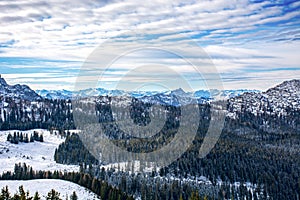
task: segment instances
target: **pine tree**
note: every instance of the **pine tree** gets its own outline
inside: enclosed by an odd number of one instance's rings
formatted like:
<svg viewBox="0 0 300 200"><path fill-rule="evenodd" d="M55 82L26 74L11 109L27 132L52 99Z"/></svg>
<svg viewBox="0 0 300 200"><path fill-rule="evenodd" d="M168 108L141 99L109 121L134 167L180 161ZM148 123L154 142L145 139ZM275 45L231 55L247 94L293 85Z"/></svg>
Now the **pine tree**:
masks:
<svg viewBox="0 0 300 200"><path fill-rule="evenodd" d="M74 193L70 196L70 200L77 200L78 198L78 197L75 191L72 192Z"/></svg>
<svg viewBox="0 0 300 200"><path fill-rule="evenodd" d="M3 188L2 188L1 192L0 197L1 200L10 200L10 194L8 188L8 186L7 186Z"/></svg>
<svg viewBox="0 0 300 200"><path fill-rule="evenodd" d="M41 134L39 138L40 143L41 142L44 142L43 135Z"/></svg>
<svg viewBox="0 0 300 200"><path fill-rule="evenodd" d="M30 142L34 142L34 138L32 134L31 134L30 138Z"/></svg>
<svg viewBox="0 0 300 200"><path fill-rule="evenodd" d="M7 141L12 142L12 135L9 133L7 137Z"/></svg>
<svg viewBox="0 0 300 200"><path fill-rule="evenodd" d="M36 141L40 141L39 140L38 132L34 131L33 135L33 139Z"/></svg>
<svg viewBox="0 0 300 200"><path fill-rule="evenodd" d="M20 200L26 200L26 194L22 185L20 186L19 187Z"/></svg>
<svg viewBox="0 0 300 200"><path fill-rule="evenodd" d="M23 133L21 132L20 134L19 141L22 142L24 141Z"/></svg>
<svg viewBox="0 0 300 200"><path fill-rule="evenodd" d="M41 200L41 199L38 192L35 192L35 194L33 198L33 200Z"/></svg>
<svg viewBox="0 0 300 200"><path fill-rule="evenodd" d="M48 193L48 194L46 198L46 200L63 200L59 197L60 195L60 193L59 193L53 189Z"/></svg>
<svg viewBox="0 0 300 200"><path fill-rule="evenodd" d="M15 131L12 139L12 143L14 144L18 144L19 139L18 138L16 133Z"/></svg>
<svg viewBox="0 0 300 200"><path fill-rule="evenodd" d="M24 140L25 143L28 143L29 141L28 134L26 134L23 140Z"/></svg>

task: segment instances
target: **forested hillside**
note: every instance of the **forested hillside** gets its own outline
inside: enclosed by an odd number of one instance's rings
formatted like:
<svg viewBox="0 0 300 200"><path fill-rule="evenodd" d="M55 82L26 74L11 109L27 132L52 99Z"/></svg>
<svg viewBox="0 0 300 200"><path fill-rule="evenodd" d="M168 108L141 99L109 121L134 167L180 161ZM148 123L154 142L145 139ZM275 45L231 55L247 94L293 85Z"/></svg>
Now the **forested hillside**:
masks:
<svg viewBox="0 0 300 200"><path fill-rule="evenodd" d="M147 199L192 199L197 197L212 199L298 199L300 194L300 158L300 109L299 80L285 82L262 93L246 93L219 103L226 105L224 109L219 109L220 113L226 113L224 128L218 142L206 157L199 159L199 151L210 123L212 106L210 102L198 101L197 105L193 104L175 105L163 103L156 112L165 123L162 129L154 135L148 138L140 138L119 128L115 120L131 119L136 125L145 126L150 123L153 102L137 98L130 98L121 96L113 99L107 96L78 99L72 101L68 100L36 99L32 101L11 96L7 97L1 95L0 120L1 129L14 129L23 130L35 128L59 129L61 135L67 139L56 149L54 157L56 162L64 164L75 164L80 165L80 171L107 183L136 198ZM187 132L191 130L189 124L180 121L182 108L191 109L197 108L200 118L197 133L192 144L184 154L168 166L161 168L152 165L152 172L132 173L108 167L111 163L103 163L87 150L77 134L68 134L66 130L76 128L89 123L91 118L93 123L99 122L106 136L112 140L114 144L129 151L140 153L147 153L161 148L172 140L180 127ZM120 113L113 114L111 107L112 99L119 109ZM13 142L21 140L21 135L9 136L8 141ZM126 169L133 172L134 162L126 164ZM129 113L121 111L125 104L129 104ZM138 167L142 169L148 163L140 163ZM74 113L76 113L77 119L80 123L75 124ZM190 119L198 117L191 112ZM2 176L16 177L12 174L5 174ZM25 136L25 141L30 140L30 136ZM156 95L155 102L159 102Z"/></svg>

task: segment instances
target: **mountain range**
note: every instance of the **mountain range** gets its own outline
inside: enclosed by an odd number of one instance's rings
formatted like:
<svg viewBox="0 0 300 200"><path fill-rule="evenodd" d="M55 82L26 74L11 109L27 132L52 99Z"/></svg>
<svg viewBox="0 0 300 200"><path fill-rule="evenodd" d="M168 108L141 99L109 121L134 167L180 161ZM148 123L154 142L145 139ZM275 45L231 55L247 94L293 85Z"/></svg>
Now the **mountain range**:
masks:
<svg viewBox="0 0 300 200"><path fill-rule="evenodd" d="M94 116L94 112L99 116L99 120L111 119L112 115L104 115L110 112L110 102L106 100L102 106L97 100L106 99L114 99L106 96L115 96L118 103L122 106L124 102L131 102L130 95L139 99L132 104L133 114L125 116L141 121L147 118L147 106L138 100L154 103L178 105L178 98L188 104L191 98L197 98L198 102L206 102L199 106L201 118L199 122L199 129L190 149L172 165L155 175L152 182L148 181L152 175L147 176L140 182L131 180L140 180L140 175L135 179L121 173L117 178L115 173L103 173L104 181L120 186L115 180L129 180L124 184L125 188L132 183L150 183L150 189L158 183L164 187L164 182L156 182L163 180L170 183L170 190L179 192L170 181L175 172L191 180L195 180L202 176L206 177L219 188L224 186L222 182L228 185L226 191L236 188L235 194L239 195L246 189L239 186L231 187L236 183L252 183L258 188L250 188L249 191L255 191L260 194L267 192L264 196L273 199L285 199L281 197L275 198L280 194L287 196L287 199L297 199L292 196L299 187L299 154L300 120L300 80L288 80L263 92L244 90L222 91L214 90L210 91L200 90L193 93L186 92L181 89L163 92L136 92L112 91L101 89L89 89L78 92L74 100L72 92L66 90L50 92L46 90L36 92L25 85L8 85L4 79L0 79L0 129L2 133L8 132L12 130L28 130L32 129L65 130L79 129L73 116L76 109L71 103L78 102L82 107L82 119L88 121L87 115ZM6 142L6 135L2 135L3 152L0 153L3 160L2 165L13 168L13 163L21 159L32 164L32 159L39 166L56 169L58 164L49 159L54 156L48 152L50 145L59 144L49 140L45 134L46 143L42 144L35 143L21 144L17 145ZM215 146L205 158L201 159L197 158L198 148L202 143L202 137L209 125L211 117L210 112L211 105L210 101L227 98L227 109L217 113L227 113L221 136ZM62 158L55 161L61 164L73 164L69 160L78 164L78 160L86 157L81 155L82 149L79 145L80 140L71 140L57 148L58 154L53 158ZM162 106L170 114L165 127L171 127L166 130L177 130L177 114L180 115L180 109L170 106ZM136 150L145 146L151 150L152 145L156 146L168 142L168 136L172 137L173 132L162 135L158 134L158 140L154 139L150 146L137 142L131 143ZM116 134L121 138L116 128L109 123L109 136ZM204 188L203 185L191 182L192 187ZM51 137L58 141L63 139L54 133ZM137 190L130 190L131 194L135 194ZM11 147L8 151L7 146L14 146L15 151ZM29 145L41 146L37 148L33 148ZM203 194L207 194L207 189L205 188ZM51 165L43 165L47 161ZM104 95L98 99L97 95ZM69 167L64 165L58 165L62 167ZM195 174L195 178L190 174ZM44 157L43 152L47 153Z"/></svg>
<svg viewBox="0 0 300 200"><path fill-rule="evenodd" d="M62 90L39 90L33 91L29 86L25 85L15 84L17 85L10 85L6 82L4 78L0 78L0 96L5 97L11 97L15 99L21 99L31 101L37 101L43 99L61 99L65 100L91 97L104 96L112 96L116 97L125 96L137 98L141 99L148 102L156 103L173 104L177 104L174 96L179 97L183 100L189 102L190 98L197 99L203 102L214 100L227 99L238 96L245 93L258 93L258 90L248 90L244 89L232 90L219 90L215 89L209 90L200 90L193 92L186 92L180 88L175 90L162 92L154 91L134 91L112 90L108 90L101 88L91 88L78 91Z"/></svg>
<svg viewBox="0 0 300 200"><path fill-rule="evenodd" d="M39 95L44 98L51 99L70 99L77 98L75 99L81 98L101 96L130 96L136 98L146 98L155 96L162 99L170 96L174 95L182 97L192 97L198 99L212 100L227 99L237 96L247 92L252 92L256 93L260 90L249 90L245 89L231 90L219 90L215 89L211 90L198 90L194 92L186 92L180 88L175 90L162 92L156 91L134 91L112 90L108 90L101 88L90 88L83 90L78 91L62 90L36 90L35 92Z"/></svg>
<svg viewBox="0 0 300 200"><path fill-rule="evenodd" d="M134 97L150 103L171 104L171 105L183 103L187 103L192 99L196 99L201 102L208 102L212 100L223 100L228 99L229 103L229 116L235 117L236 113L244 111L250 112L256 116L266 110L267 114L278 115L284 115L291 110L300 109L300 80L294 80L286 81L264 92L260 92L257 90L245 90L241 89L237 90L200 90L193 92L186 92L180 88L175 90L162 92L152 91L133 91L129 92L120 90L108 90L101 88L93 88L73 92L68 90L32 90L29 86L20 84L12 85L7 84L4 78L0 78L0 98L7 97L14 99L20 99L30 101L40 101L43 99L56 99L67 100L75 98L77 99L91 97L104 96L127 97ZM184 102L179 102L180 100Z"/></svg>

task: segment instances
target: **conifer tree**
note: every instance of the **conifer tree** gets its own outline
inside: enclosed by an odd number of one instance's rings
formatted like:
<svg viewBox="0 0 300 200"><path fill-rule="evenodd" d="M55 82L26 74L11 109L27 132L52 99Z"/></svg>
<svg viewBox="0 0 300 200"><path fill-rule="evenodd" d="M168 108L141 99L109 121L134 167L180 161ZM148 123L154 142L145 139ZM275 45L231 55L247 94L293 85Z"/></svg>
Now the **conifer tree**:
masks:
<svg viewBox="0 0 300 200"><path fill-rule="evenodd" d="M30 142L34 142L34 138L32 134L31 134L30 138Z"/></svg>
<svg viewBox="0 0 300 200"><path fill-rule="evenodd" d="M21 132L20 134L19 141L22 142L24 141L23 133Z"/></svg>
<svg viewBox="0 0 300 200"><path fill-rule="evenodd" d="M26 200L26 194L22 185L20 186L19 187L20 200Z"/></svg>
<svg viewBox="0 0 300 200"><path fill-rule="evenodd" d="M41 200L41 199L38 192L35 192L35 194L33 198L33 200Z"/></svg>
<svg viewBox="0 0 300 200"><path fill-rule="evenodd" d="M28 134L26 134L23 140L24 140L25 143L28 143L29 141Z"/></svg>
<svg viewBox="0 0 300 200"><path fill-rule="evenodd" d="M44 139L42 133L39 138L40 143L41 142L44 142Z"/></svg>
<svg viewBox="0 0 300 200"><path fill-rule="evenodd" d="M78 197L75 191L72 192L74 193L70 196L70 200L77 200L78 198Z"/></svg>
<svg viewBox="0 0 300 200"><path fill-rule="evenodd" d="M2 188L1 192L0 197L1 200L10 200L10 194L8 188L8 186L7 186L3 188Z"/></svg>
<svg viewBox="0 0 300 200"><path fill-rule="evenodd" d="M12 135L9 133L7 137L7 141L12 142Z"/></svg>
<svg viewBox="0 0 300 200"><path fill-rule="evenodd" d="M53 189L48 193L48 194L46 198L46 200L62 200L60 197L60 193L59 193Z"/></svg>

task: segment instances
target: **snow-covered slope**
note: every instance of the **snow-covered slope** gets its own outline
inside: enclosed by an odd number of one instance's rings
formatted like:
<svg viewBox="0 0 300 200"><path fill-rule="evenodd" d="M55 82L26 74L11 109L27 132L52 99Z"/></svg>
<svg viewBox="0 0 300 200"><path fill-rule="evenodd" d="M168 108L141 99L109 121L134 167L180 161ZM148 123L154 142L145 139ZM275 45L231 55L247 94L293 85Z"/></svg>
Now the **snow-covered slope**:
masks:
<svg viewBox="0 0 300 200"><path fill-rule="evenodd" d="M51 189L53 189L60 193L60 197L61 199L65 200L67 195L69 200L70 199L70 195L75 191L78 197L78 200L98 200L100 199L97 195L83 187L80 186L74 183L67 181L60 180L46 179L40 179L36 180L16 181L11 181L7 180L3 181L0 181L0 189L1 189L6 186L8 186L8 188L11 194L13 194L17 191L18 191L19 186L23 185L25 191L29 190L30 196L33 196L37 190L40 195L41 199L45 200L48 193Z"/></svg>
<svg viewBox="0 0 300 200"><path fill-rule="evenodd" d="M35 131L39 132L39 134L43 134L44 142L23 143L16 144L12 144L6 140L9 133L13 134L17 130L0 131L0 173L7 171L13 171L15 163L25 163L31 166L35 170L48 170L52 171L56 170L67 171L79 171L79 167L74 165L67 165L59 164L54 161L54 156L55 150L58 146L58 145L64 141L60 136L54 134L50 134L50 132L42 129L34 129L36 130L21 131L30 135Z"/></svg>
<svg viewBox="0 0 300 200"><path fill-rule="evenodd" d="M245 93L237 97L229 99L229 116L234 117L238 113L244 112L246 111L251 113L256 116L264 113L268 115L283 116L288 114L294 110L300 110L300 80L293 80L289 81L286 81L264 92L258 93Z"/></svg>
<svg viewBox="0 0 300 200"><path fill-rule="evenodd" d="M41 100L41 98L36 92L31 89L26 85L19 85L21 84L13 85L8 85L4 79L2 78L0 78L0 96L6 97L10 97L20 99L26 100L33 101Z"/></svg>

